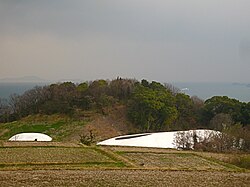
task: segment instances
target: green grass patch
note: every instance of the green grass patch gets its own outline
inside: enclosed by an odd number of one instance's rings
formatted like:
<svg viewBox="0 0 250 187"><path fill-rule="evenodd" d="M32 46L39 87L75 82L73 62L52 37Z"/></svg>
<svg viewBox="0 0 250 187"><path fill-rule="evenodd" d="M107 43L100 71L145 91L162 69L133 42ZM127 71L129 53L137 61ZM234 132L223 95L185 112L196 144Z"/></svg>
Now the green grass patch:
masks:
<svg viewBox="0 0 250 187"><path fill-rule="evenodd" d="M29 116L21 120L9 123L0 124L0 140L7 140L12 136L19 133L26 133L31 132L44 133L52 137L54 142L55 141L63 141L68 137L73 134L79 131L86 123L86 121L83 121L71 119L66 116L54 115L50 116L44 115L37 115L33 116Z"/></svg>

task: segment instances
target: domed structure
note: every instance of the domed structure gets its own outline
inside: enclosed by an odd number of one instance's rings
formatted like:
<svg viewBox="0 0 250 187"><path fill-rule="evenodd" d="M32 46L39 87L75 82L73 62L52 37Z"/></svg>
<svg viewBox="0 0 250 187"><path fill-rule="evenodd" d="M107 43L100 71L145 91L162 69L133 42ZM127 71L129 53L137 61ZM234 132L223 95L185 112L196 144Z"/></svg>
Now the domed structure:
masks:
<svg viewBox="0 0 250 187"><path fill-rule="evenodd" d="M97 145L101 145L122 146L127 146L142 147L163 148L178 148L178 146L175 141L178 136L179 133L190 134L189 141L192 145L191 146L192 149L194 142L193 143L193 138L194 132L199 139L198 141L203 139L208 138L211 133L219 133L221 132L210 130L205 130L201 129L203 130L197 130L181 131L165 132L149 133L137 134L121 136L116 137L106 140L97 143Z"/></svg>
<svg viewBox="0 0 250 187"><path fill-rule="evenodd" d="M13 136L8 140L10 141L52 141L52 138L49 136L45 134L41 133L19 133L21 134L17 134Z"/></svg>

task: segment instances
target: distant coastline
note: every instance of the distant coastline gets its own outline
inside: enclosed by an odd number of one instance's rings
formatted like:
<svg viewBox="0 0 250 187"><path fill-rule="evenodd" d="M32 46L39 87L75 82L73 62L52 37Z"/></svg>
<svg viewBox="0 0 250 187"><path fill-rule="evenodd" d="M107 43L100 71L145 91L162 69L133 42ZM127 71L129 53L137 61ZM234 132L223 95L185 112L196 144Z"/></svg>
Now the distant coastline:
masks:
<svg viewBox="0 0 250 187"><path fill-rule="evenodd" d="M204 100L205 100L214 96L227 96L231 98L234 98L243 102L250 102L250 84L246 83L218 83L208 82L204 83L192 82L177 82L173 83L170 83L181 90L182 92L191 96L197 96Z"/></svg>
<svg viewBox="0 0 250 187"><path fill-rule="evenodd" d="M24 76L22 77L16 77L4 78L0 79L0 83L41 83L48 82L48 81L36 76Z"/></svg>
<svg viewBox="0 0 250 187"><path fill-rule="evenodd" d="M234 98L243 102L250 102L250 84L246 83L212 83L207 82L205 83L183 82L176 82L174 83L170 83L174 86L178 88L184 93L191 96L197 96L202 99L205 100L214 96L227 96L231 98ZM19 81L15 82L14 79L10 79L13 81L4 81L1 78L0 83L0 98L8 99L11 94L22 94L26 91L35 87L36 86L43 86L51 84L53 82L45 81L35 81L37 82L29 81L22 81L25 79L19 79Z"/></svg>
<svg viewBox="0 0 250 187"><path fill-rule="evenodd" d="M249 88L250 88L250 83L231 83L234 85L241 86L245 86Z"/></svg>
<svg viewBox="0 0 250 187"><path fill-rule="evenodd" d="M42 82L0 82L0 98L4 99L8 99L10 95L15 94L21 95L22 94L26 91L31 89L37 86L44 86L49 84L50 83Z"/></svg>

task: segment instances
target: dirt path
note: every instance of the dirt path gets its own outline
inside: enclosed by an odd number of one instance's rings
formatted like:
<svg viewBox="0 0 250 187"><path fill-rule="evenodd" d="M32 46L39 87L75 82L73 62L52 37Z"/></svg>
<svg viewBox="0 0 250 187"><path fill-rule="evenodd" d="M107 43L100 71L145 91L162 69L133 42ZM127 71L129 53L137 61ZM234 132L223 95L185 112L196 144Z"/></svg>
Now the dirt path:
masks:
<svg viewBox="0 0 250 187"><path fill-rule="evenodd" d="M102 170L56 170L20 171L0 171L0 183L2 187L8 186L79 186L224 186L228 187L233 186L249 186L250 182L250 173L217 172L179 171L142 170Z"/></svg>

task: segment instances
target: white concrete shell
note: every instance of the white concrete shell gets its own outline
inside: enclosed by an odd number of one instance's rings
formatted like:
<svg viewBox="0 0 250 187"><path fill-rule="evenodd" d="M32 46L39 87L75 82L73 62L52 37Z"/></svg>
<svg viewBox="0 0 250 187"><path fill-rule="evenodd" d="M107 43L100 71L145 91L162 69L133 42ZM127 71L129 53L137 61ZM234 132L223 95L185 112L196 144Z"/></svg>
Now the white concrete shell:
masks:
<svg viewBox="0 0 250 187"><path fill-rule="evenodd" d="M208 137L211 133L219 133L218 131L208 130L192 130L188 131L182 131L166 132L150 133L138 134L122 136L116 137L106 140L97 143L97 145L102 145L123 146L127 146L142 147L163 148L177 148L174 141L177 134L182 132L189 133L193 133L195 132L196 134L200 139L201 140Z"/></svg>
<svg viewBox="0 0 250 187"><path fill-rule="evenodd" d="M10 141L52 141L52 138L49 136L45 134L39 133L19 133L21 134L17 134L13 136L8 140Z"/></svg>

